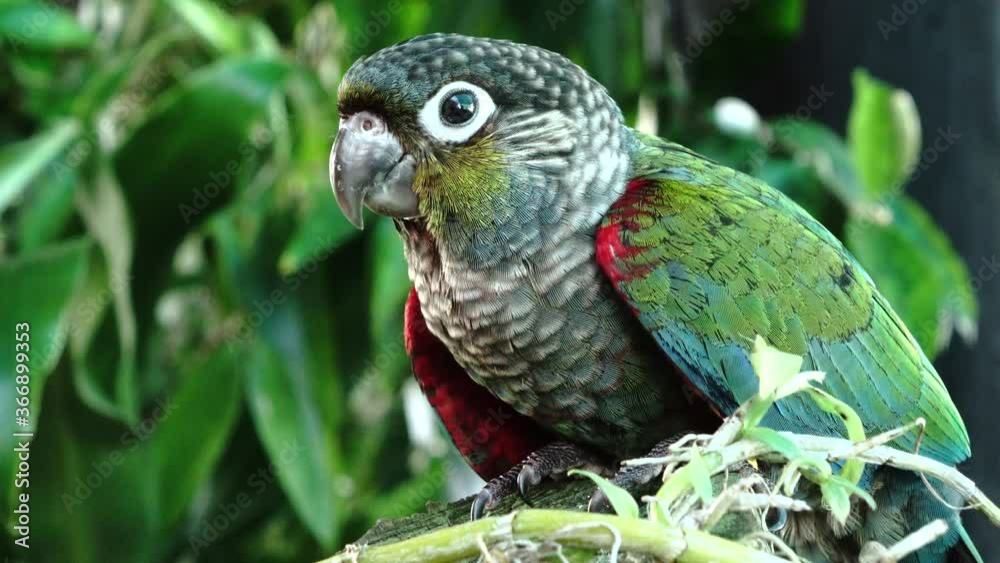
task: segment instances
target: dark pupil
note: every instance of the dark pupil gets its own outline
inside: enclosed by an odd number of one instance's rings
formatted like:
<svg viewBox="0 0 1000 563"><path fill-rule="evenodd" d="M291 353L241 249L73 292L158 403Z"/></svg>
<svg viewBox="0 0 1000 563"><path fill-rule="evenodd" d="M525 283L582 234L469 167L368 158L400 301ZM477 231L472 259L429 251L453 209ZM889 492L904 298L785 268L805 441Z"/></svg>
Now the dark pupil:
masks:
<svg viewBox="0 0 1000 563"><path fill-rule="evenodd" d="M451 125L461 125L470 121L474 116L476 112L476 97L472 92L466 91L461 91L453 94L444 100L441 111L441 116L444 122Z"/></svg>

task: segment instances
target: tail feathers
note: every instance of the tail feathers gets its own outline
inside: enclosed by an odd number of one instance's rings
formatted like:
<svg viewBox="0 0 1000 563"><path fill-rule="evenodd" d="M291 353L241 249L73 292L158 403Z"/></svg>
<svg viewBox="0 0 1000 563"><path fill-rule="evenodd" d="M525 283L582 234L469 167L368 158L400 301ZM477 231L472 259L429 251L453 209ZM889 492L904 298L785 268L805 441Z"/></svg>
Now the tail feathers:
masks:
<svg viewBox="0 0 1000 563"><path fill-rule="evenodd" d="M985 563L978 551L967 532L963 527L959 526L959 532L961 540L950 551L946 563Z"/></svg>
<svg viewBox="0 0 1000 563"><path fill-rule="evenodd" d="M867 517L864 527L867 537L885 545L891 545L909 533L936 519L945 520L949 530L939 539L904 559L905 563L984 563L962 524L960 513L951 507L963 504L961 495L934 478L927 478L935 493L931 492L920 478L911 473L882 467L877 476L879 486L875 494L878 509Z"/></svg>

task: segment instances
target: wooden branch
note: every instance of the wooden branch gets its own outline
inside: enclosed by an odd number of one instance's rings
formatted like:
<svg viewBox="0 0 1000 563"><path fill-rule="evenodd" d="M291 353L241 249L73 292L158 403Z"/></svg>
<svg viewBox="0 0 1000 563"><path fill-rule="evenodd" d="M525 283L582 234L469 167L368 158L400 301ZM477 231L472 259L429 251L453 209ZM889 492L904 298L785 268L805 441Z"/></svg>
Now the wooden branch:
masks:
<svg viewBox="0 0 1000 563"><path fill-rule="evenodd" d="M359 545L369 544L373 545L404 540L441 528L465 523L469 521L472 497L447 504L431 502L427 503L427 512L415 514L411 516L389 520L379 520L374 527L355 542ZM567 479L560 481L547 481L537 486L532 495L532 504L539 508L574 510L585 511L588 500L594 489L593 483L588 480L578 479ZM529 508L517 495L508 495L491 514L505 514L515 510L521 510Z"/></svg>
<svg viewBox="0 0 1000 563"><path fill-rule="evenodd" d="M621 552L648 556L657 561L677 561L683 563L784 563L784 560L736 542L694 529L686 530L661 525L646 519L560 510L529 509L445 528L405 540L376 546L350 546L342 553L328 559L321 563L396 563L404 561L447 562L489 554L487 546L554 540L569 547L586 547L598 551L610 551L613 560Z"/></svg>
<svg viewBox="0 0 1000 563"><path fill-rule="evenodd" d="M585 513L586 506L595 484L585 479L565 479L545 482L532 491L532 507L515 495L508 496L490 513L505 515L470 523L469 518L472 497L447 504L428 502L427 512L401 518L378 521L375 526L340 554L324 561L328 563L355 561L362 563L386 561L452 561L476 556L481 542L492 545L501 540L542 539L558 539L560 544L590 548L588 552L591 556L614 545L609 525L621 536L620 550L635 555L646 555L657 561L667 548L682 554L681 561L706 561L705 550L712 550L713 557L732 557L716 560L770 563L782 560L773 557L759 558L760 552L734 542L751 530L761 528L760 511L739 511L728 513L712 529L713 536L694 530L663 532L664 528L643 519L626 521L615 516ZM495 527L516 511L519 526L505 537L497 537ZM656 546L646 545L652 524L657 530ZM718 476L716 483L719 489L725 488L724 476ZM655 481L647 487L653 493L660 483ZM586 525L586 530L573 530L573 526ZM570 532L556 533L569 527Z"/></svg>

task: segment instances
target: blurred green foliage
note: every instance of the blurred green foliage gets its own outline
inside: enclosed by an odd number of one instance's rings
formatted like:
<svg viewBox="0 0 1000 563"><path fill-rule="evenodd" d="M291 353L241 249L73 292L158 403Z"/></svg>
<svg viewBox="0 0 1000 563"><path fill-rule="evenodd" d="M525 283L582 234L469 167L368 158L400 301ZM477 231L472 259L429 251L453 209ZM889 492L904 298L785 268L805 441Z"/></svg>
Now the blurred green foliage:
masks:
<svg viewBox="0 0 1000 563"><path fill-rule="evenodd" d="M359 536L375 519L420 510L425 500L441 499L455 460L410 445L399 390L409 373L401 338L401 308L409 286L398 240L388 221L358 234L340 214L329 190L327 158L337 127L336 86L353 59L410 36L432 31L452 31L535 43L568 55L606 84L627 115L736 168L757 174L788 193L846 241L931 355L946 345L954 331L973 339L977 308L967 271L931 218L902 191L908 177L929 163L912 98L858 71L847 140L810 120L812 99L797 114L756 123L753 109L715 100L753 67L732 65L726 56L769 57L796 35L804 2L733 0L730 16L703 21L669 48L650 54L649 33L670 45L668 11L656 2L593 0L482 2L423 0L362 3L345 1L179 0L96 1L0 0L0 214L0 275L4 297L0 323L13 344L15 324L30 323L30 427L14 426L15 375L12 343L0 364L0 451L16 448L11 431L32 431L30 488L15 490L13 456L0 459L0 506L11 551L16 493L30 493L31 558L48 561L281 561L314 559Z"/></svg>

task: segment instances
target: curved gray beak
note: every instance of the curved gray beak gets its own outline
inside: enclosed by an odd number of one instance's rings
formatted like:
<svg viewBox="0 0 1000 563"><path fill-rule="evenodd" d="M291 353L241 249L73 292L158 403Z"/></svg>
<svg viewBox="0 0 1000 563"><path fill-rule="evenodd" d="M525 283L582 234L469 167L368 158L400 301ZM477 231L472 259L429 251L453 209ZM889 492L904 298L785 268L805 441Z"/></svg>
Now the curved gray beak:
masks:
<svg viewBox="0 0 1000 563"><path fill-rule="evenodd" d="M330 158L330 179L339 206L348 220L359 229L363 228L362 205L379 214L401 218L419 216L418 200L412 189L415 166L415 159L404 152L401 145L379 116L369 112L360 112L342 121Z"/></svg>

